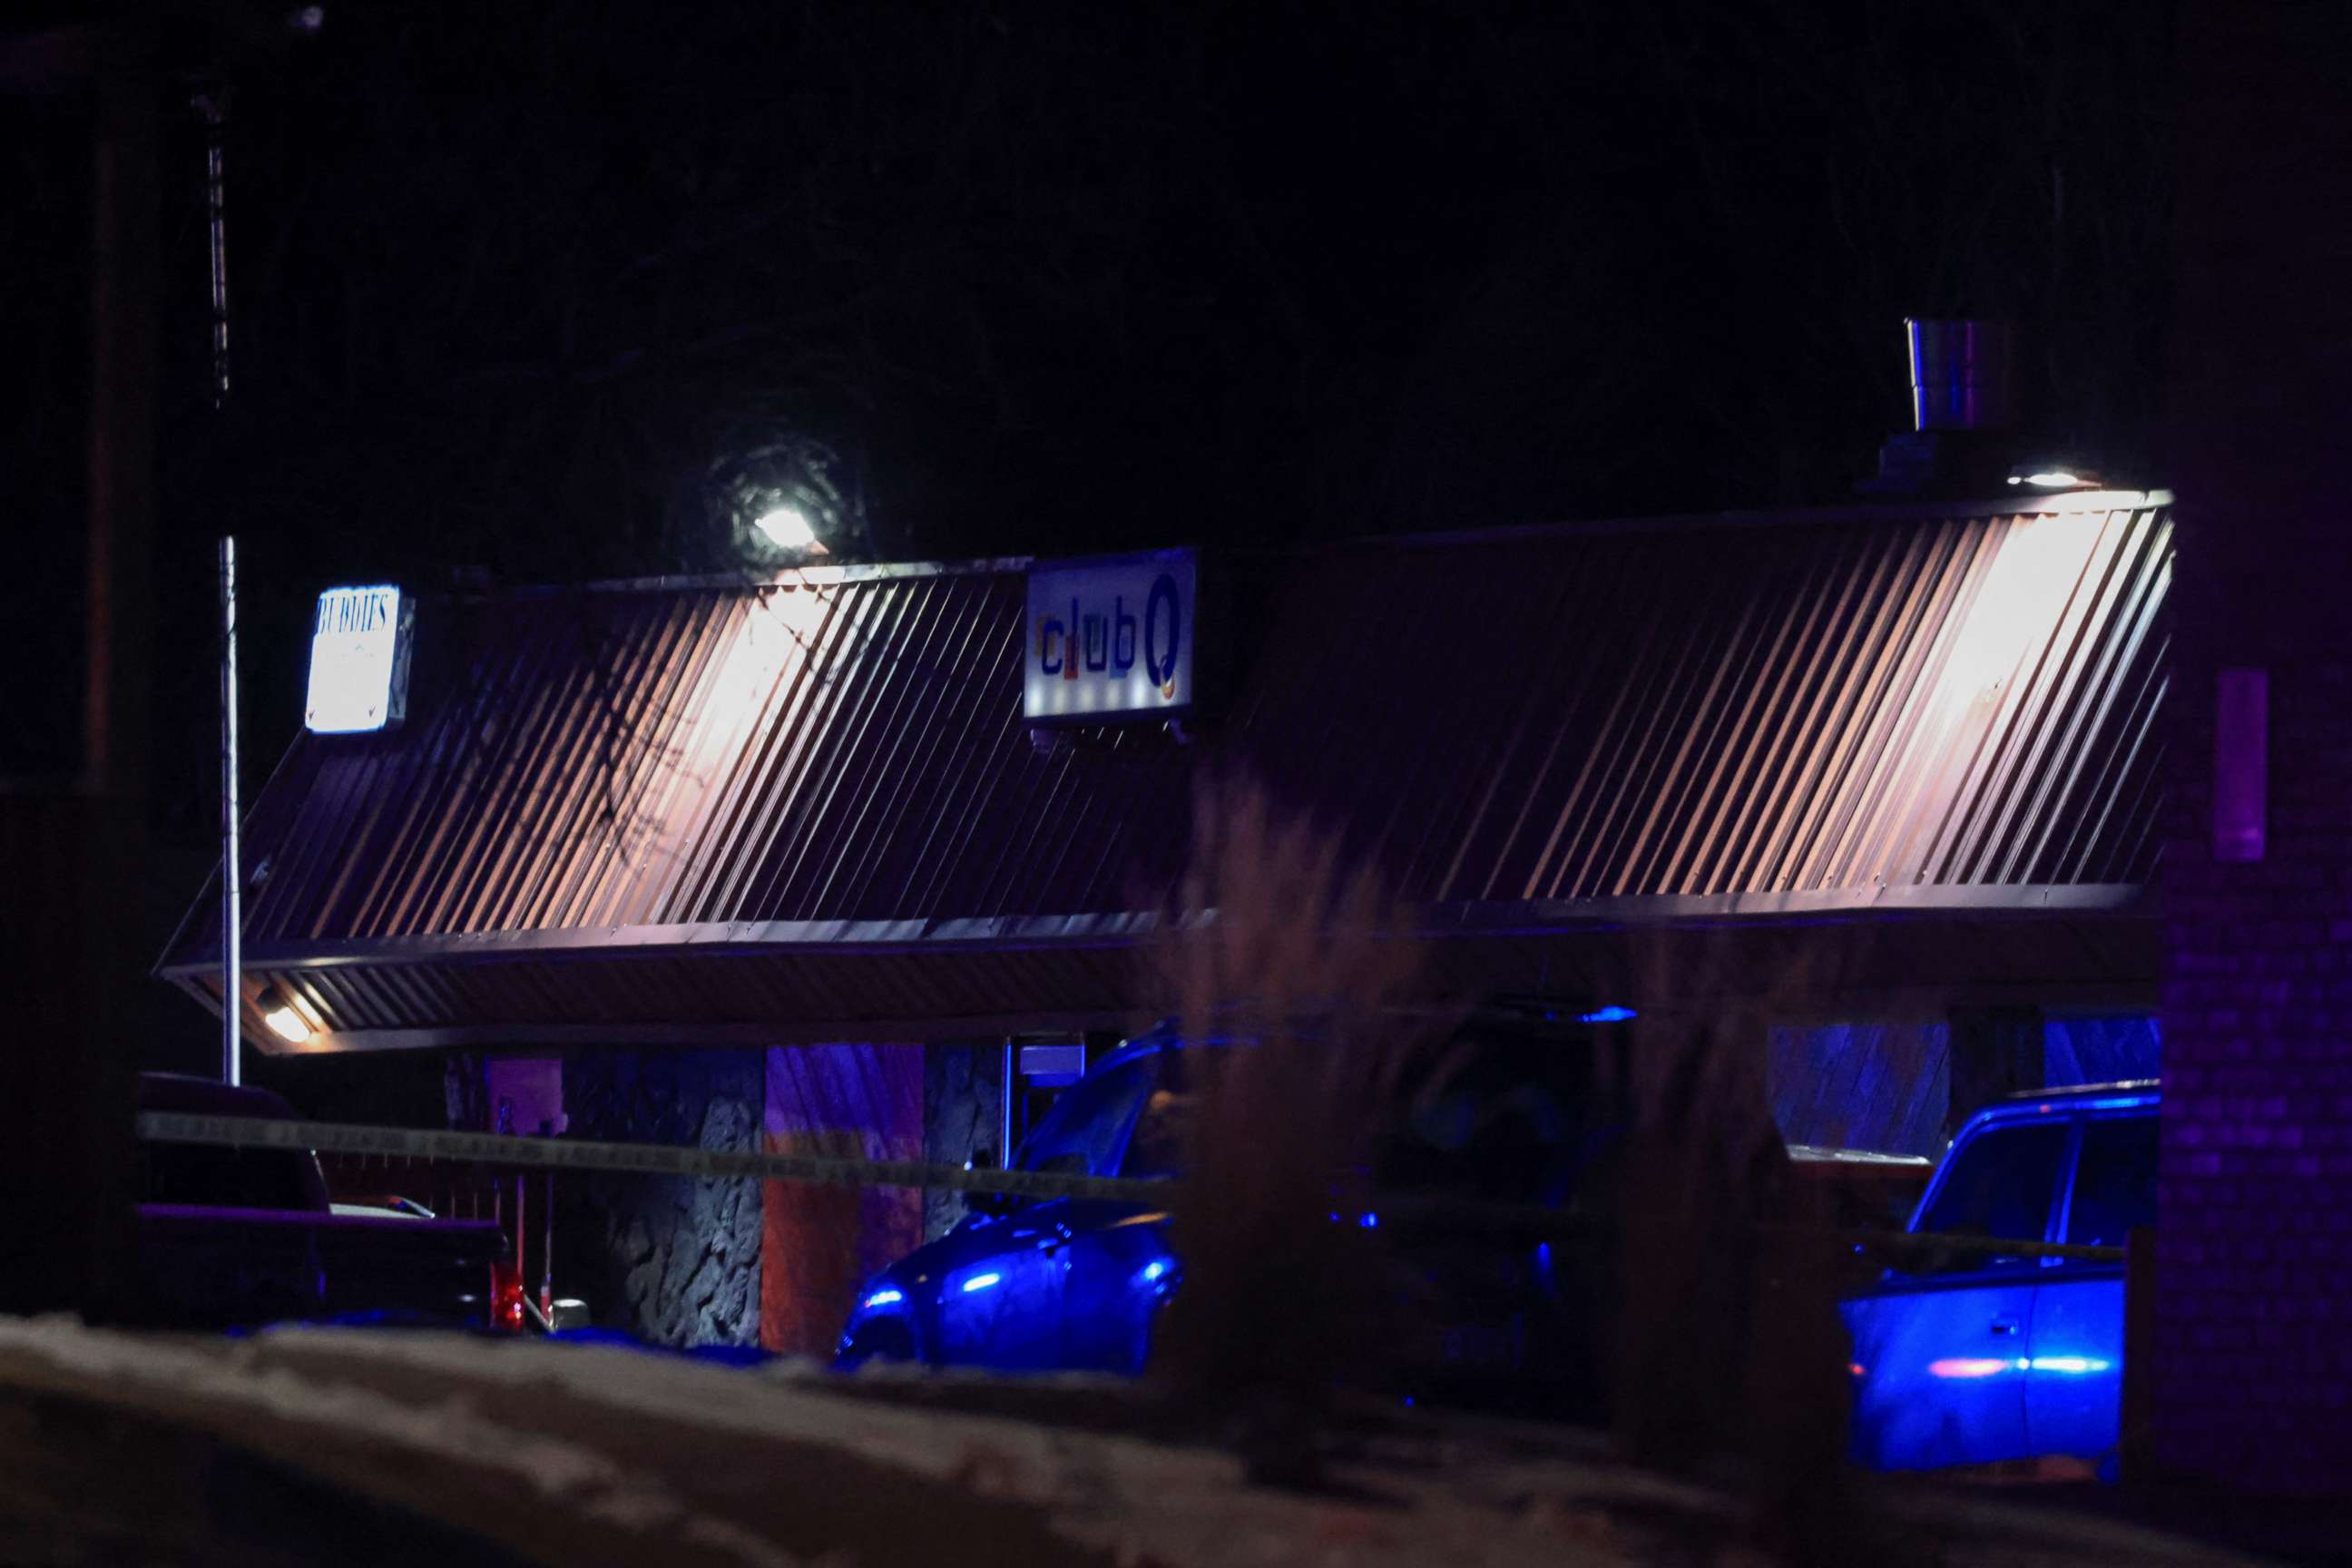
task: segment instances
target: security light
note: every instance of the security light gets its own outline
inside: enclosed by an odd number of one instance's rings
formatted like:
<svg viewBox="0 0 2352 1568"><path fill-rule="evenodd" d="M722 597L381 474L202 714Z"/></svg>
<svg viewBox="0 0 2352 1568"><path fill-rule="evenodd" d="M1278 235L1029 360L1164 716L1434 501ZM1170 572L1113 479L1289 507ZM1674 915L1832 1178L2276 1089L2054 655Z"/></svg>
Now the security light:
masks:
<svg viewBox="0 0 2352 1568"><path fill-rule="evenodd" d="M289 1044L299 1045L310 1039L314 1032L310 1025L296 1011L288 998L274 986L265 988L257 1002L265 1026Z"/></svg>
<svg viewBox="0 0 2352 1568"><path fill-rule="evenodd" d="M2043 457L2018 464L2008 475L2007 481L2011 486L2021 485L2045 490L2074 489L2097 484L2099 477L2078 463L2049 457Z"/></svg>
<svg viewBox="0 0 2352 1568"><path fill-rule="evenodd" d="M819 539L806 515L798 508L787 503L778 503L757 517L754 525L762 535L778 549L789 552L807 552L819 548Z"/></svg>

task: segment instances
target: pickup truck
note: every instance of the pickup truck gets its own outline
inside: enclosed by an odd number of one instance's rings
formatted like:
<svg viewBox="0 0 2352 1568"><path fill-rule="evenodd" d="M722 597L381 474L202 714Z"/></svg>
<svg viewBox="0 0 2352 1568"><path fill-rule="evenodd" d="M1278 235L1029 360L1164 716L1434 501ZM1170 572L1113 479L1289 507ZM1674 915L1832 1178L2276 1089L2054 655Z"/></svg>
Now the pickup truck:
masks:
<svg viewBox="0 0 2352 1568"><path fill-rule="evenodd" d="M2070 1458L2111 1479L2116 1471L2123 1368L2125 1266L2116 1263L1954 1247L1906 1256L1879 1282L1842 1303L1853 1350L1855 1458L1871 1468L1912 1470ZM2120 1247L2132 1230L2155 1223L2158 1091L2153 1081L2032 1092L1979 1112L1959 1130L1910 1223L1912 1233Z"/></svg>
<svg viewBox="0 0 2352 1568"><path fill-rule="evenodd" d="M220 1330L288 1321L354 1321L446 1327L507 1327L520 1314L500 1310L520 1292L499 1225L381 1213L337 1213L315 1153L293 1148L241 1148L142 1140L138 1144L137 1266L130 1317L142 1326ZM295 1119L293 1108L273 1092L173 1075L147 1074L139 1080L138 1110L207 1116Z"/></svg>

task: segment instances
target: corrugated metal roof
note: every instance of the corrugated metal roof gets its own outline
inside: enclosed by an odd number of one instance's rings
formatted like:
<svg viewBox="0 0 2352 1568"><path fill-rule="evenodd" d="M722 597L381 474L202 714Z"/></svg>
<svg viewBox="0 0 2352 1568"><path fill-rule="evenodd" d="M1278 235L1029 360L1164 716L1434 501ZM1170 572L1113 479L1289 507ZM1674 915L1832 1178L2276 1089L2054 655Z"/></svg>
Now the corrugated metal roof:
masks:
<svg viewBox="0 0 2352 1568"><path fill-rule="evenodd" d="M1284 608L1267 676L1253 685L1244 721L1254 758L1284 799L1347 828L1417 901L1570 900L1648 895L2140 882L2153 866L2154 720L2164 678L2158 616L2170 569L2170 525L2159 506L2079 510L1541 537L1333 557Z"/></svg>
<svg viewBox="0 0 2352 1568"><path fill-rule="evenodd" d="M1021 578L1002 572L794 579L772 586L549 594L425 609L406 728L387 737L303 737L256 808L247 834L271 871L247 899L249 942L688 925L741 920L917 920L1007 910L1122 908L1120 879L1151 860L1145 837L1183 784L1132 770L1083 770L1032 749L1020 721ZM1085 861L1032 852L1041 841L1086 848Z"/></svg>
<svg viewBox="0 0 2352 1568"><path fill-rule="evenodd" d="M2050 500L2037 511L1871 511L1542 531L1375 544L1253 564L1227 626L1238 668L1225 718L1192 745L1108 729L1041 751L1020 719L1024 590L1019 566L800 573L772 585L677 584L541 593L422 607L407 725L384 737L302 737L248 821L247 951L267 973L368 961L385 992L421 987L403 1017L568 1016L600 984L583 964L461 967L489 955L620 944L640 985L663 945L892 950L1115 941L1169 895L1187 858L1194 778L1232 764L1265 779L1278 805L1328 825L1436 927L1471 929L1641 912L2097 902L2141 884L2152 869L2170 526L2162 497ZM340 1027L393 1027L321 979L317 1014ZM165 962L182 972L218 948L206 903ZM788 987L761 1005L816 1016ZM691 986L664 1005L695 1012Z"/></svg>

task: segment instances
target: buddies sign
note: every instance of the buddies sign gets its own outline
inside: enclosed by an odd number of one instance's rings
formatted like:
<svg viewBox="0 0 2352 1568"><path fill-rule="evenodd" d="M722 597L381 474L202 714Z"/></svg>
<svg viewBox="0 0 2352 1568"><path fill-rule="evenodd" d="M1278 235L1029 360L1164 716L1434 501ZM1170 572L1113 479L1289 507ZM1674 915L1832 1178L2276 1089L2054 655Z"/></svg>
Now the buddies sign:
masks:
<svg viewBox="0 0 2352 1568"><path fill-rule="evenodd" d="M353 733L382 730L401 721L405 704L411 612L396 585L334 588L320 594L314 619L305 716L308 730L320 733Z"/></svg>
<svg viewBox="0 0 2352 1568"><path fill-rule="evenodd" d="M1181 716L1193 702L1196 563L1192 551L1033 564L1028 573L1024 665L1024 717L1032 722L1089 721Z"/></svg>

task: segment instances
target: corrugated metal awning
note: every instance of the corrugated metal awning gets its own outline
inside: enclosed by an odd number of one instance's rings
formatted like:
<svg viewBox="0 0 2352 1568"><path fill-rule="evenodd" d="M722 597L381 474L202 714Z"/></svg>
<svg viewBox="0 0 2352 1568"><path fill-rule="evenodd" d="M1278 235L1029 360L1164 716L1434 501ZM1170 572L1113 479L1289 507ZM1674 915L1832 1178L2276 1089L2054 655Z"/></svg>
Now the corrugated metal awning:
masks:
<svg viewBox="0 0 2352 1568"><path fill-rule="evenodd" d="M1224 628L1236 673L1223 718L1181 746L1161 734L1098 730L1042 750L1021 721L1022 565L814 570L772 583L619 585L423 605L407 724L390 735L299 739L248 820L247 961L255 977L284 984L339 1041L417 1044L484 1029L614 1025L702 1039L709 1029L1106 1015L1149 1005L1129 959L1186 865L1195 781L1234 768L1263 780L1278 805L1329 826L1440 933L1482 941L1631 923L1939 915L1969 921L2126 908L2153 868L2170 526L2161 495L2043 500L2034 511L1878 510L1583 527L1387 542L1246 563ZM207 900L162 966L201 994L219 942Z"/></svg>

